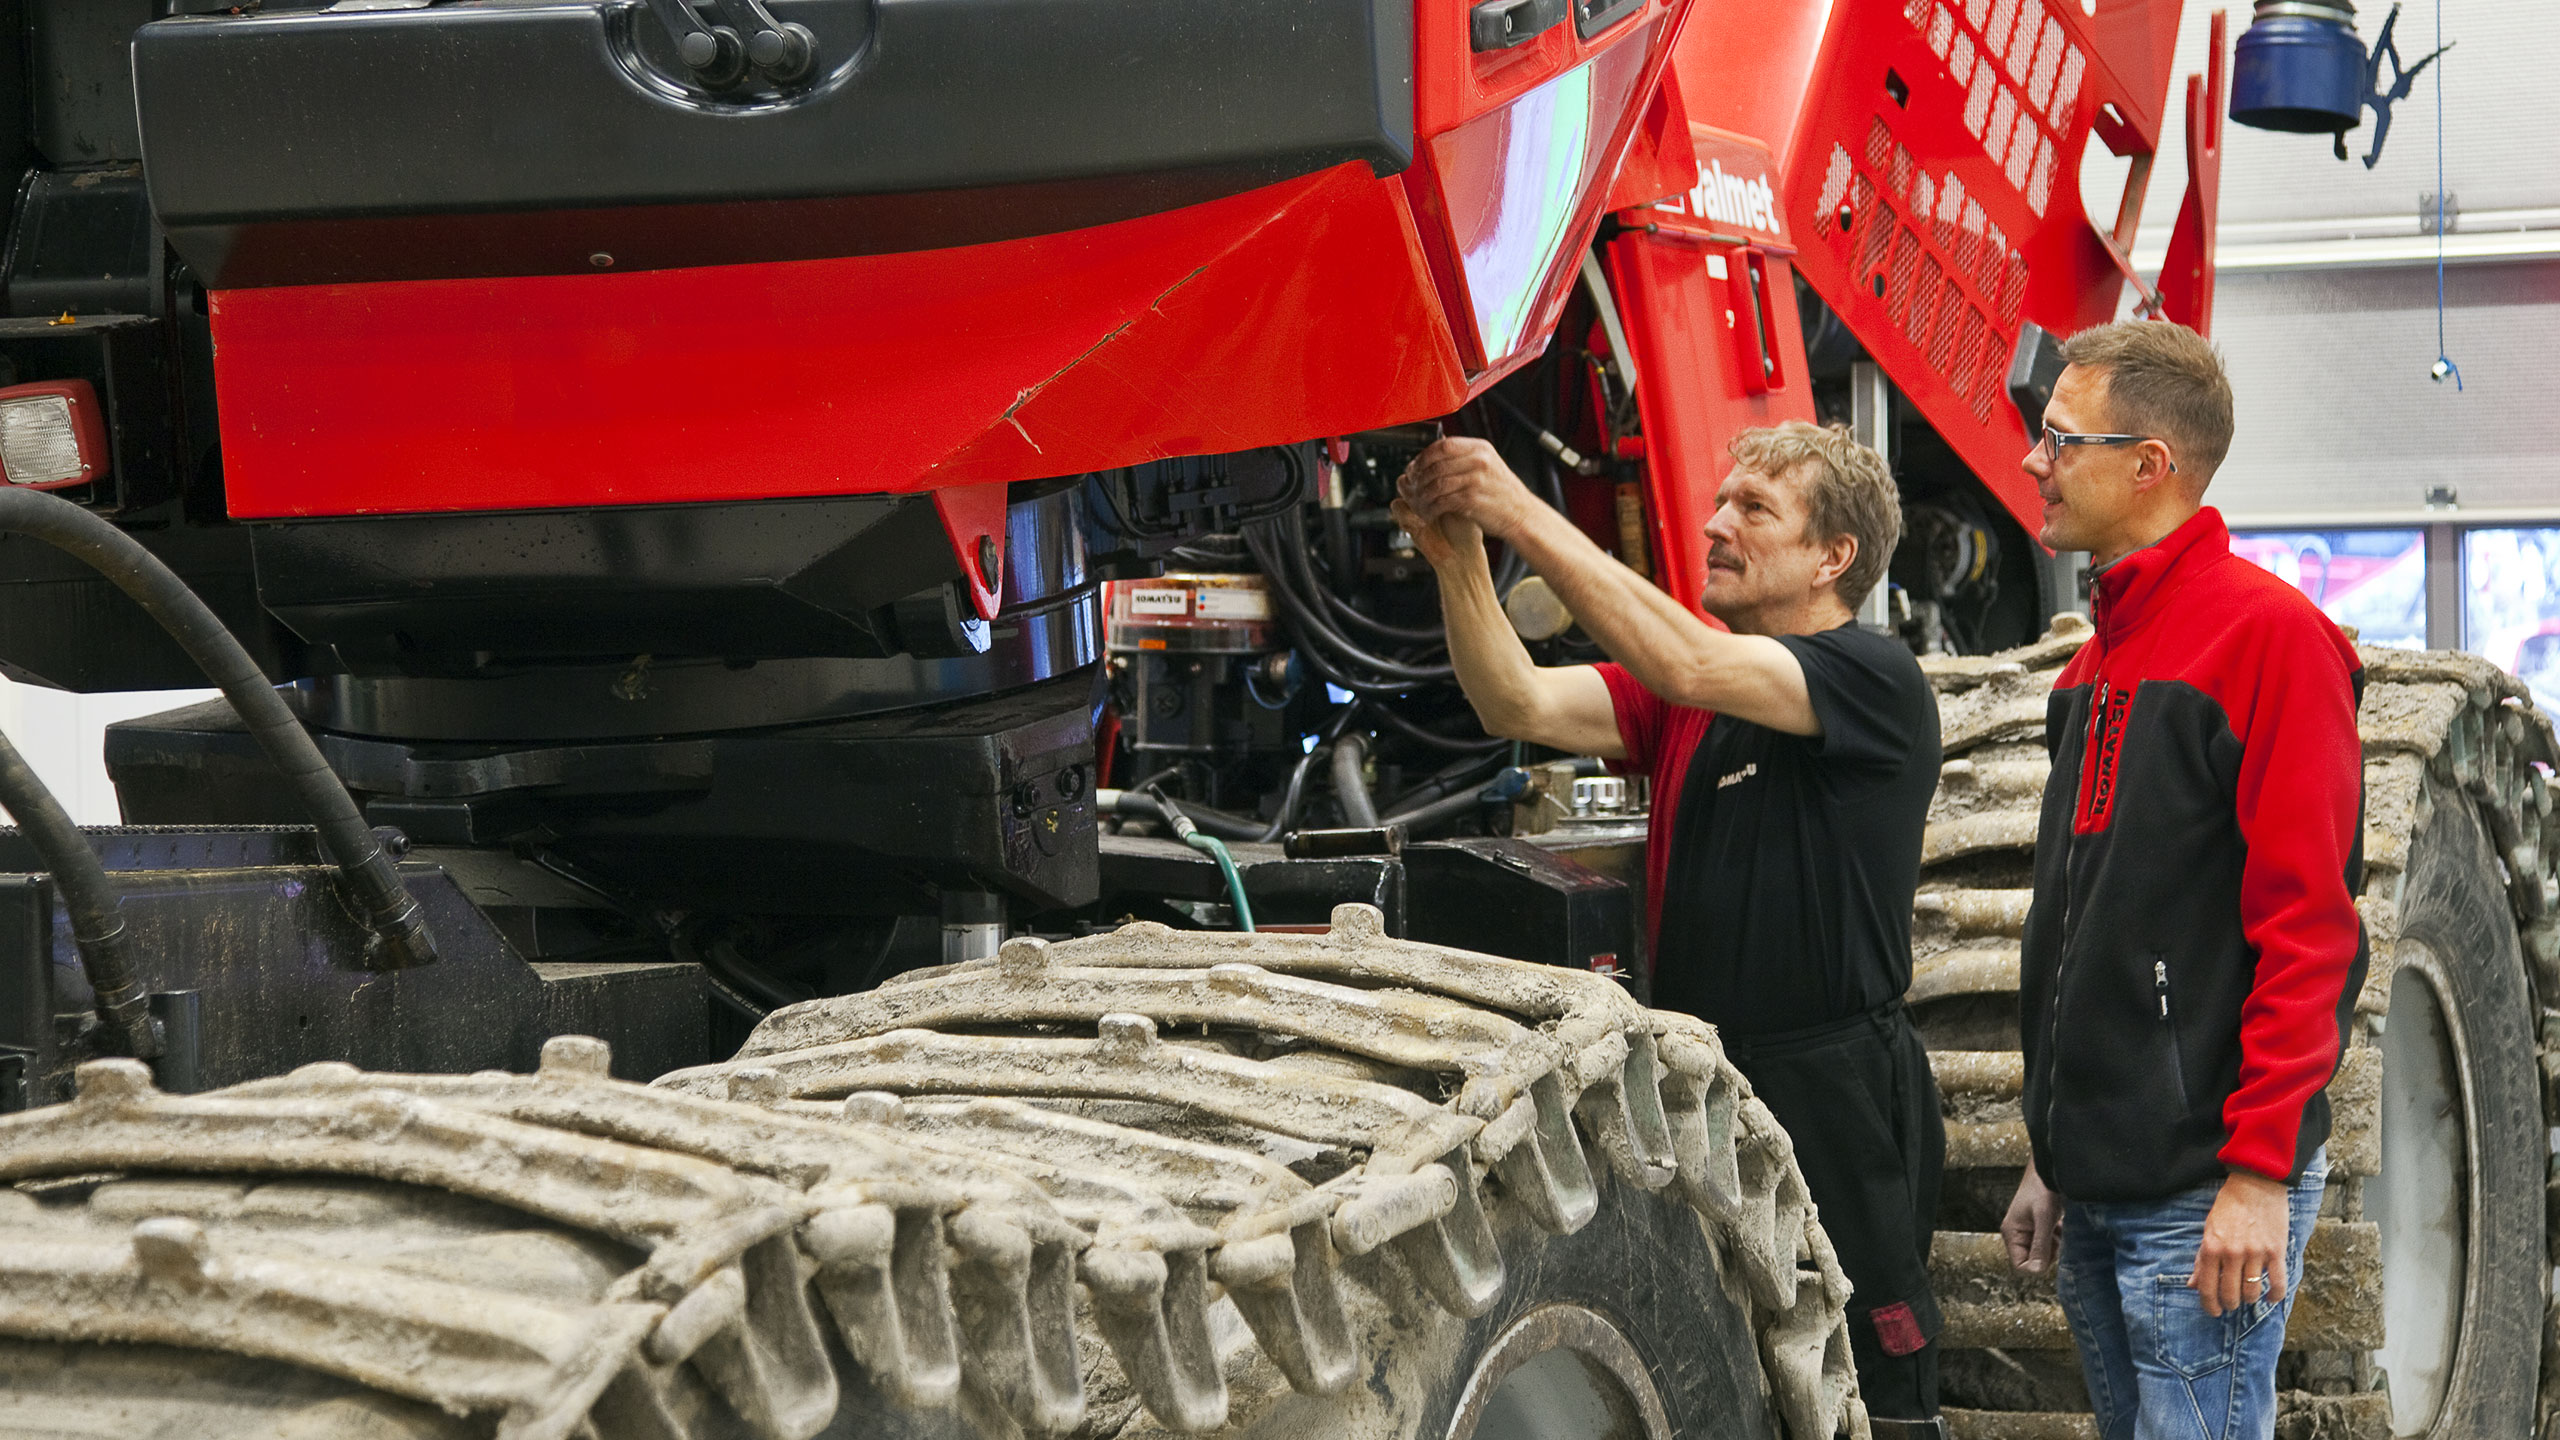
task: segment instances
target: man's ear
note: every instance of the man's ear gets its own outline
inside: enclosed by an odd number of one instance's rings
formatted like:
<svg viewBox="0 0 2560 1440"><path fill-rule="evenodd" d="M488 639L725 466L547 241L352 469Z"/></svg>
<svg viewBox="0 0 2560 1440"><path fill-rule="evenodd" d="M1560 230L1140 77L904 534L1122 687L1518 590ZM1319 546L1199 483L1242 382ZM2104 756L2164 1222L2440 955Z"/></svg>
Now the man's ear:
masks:
<svg viewBox="0 0 2560 1440"><path fill-rule="evenodd" d="M1829 540L1815 574L1815 580L1818 588L1836 588L1837 582L1855 562L1858 551L1858 540L1852 535L1844 533Z"/></svg>
<svg viewBox="0 0 2560 1440"><path fill-rule="evenodd" d="M2184 482L2185 476L2174 467L2172 458L2165 445L2147 442L2137 448L2137 469L2134 476L2134 489L2137 494L2147 495L2163 484L2170 482Z"/></svg>

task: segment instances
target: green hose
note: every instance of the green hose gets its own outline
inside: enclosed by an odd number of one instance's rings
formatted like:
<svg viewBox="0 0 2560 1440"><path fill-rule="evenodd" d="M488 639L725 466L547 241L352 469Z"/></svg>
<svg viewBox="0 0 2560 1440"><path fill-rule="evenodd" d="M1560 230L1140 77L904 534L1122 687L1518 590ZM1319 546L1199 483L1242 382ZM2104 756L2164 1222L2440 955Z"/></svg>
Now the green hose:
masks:
<svg viewBox="0 0 2560 1440"><path fill-rule="evenodd" d="M1219 838L1195 829L1183 836L1189 845L1209 855L1217 864L1224 878L1241 931L1254 932L1256 928L1240 875L1224 842Z"/></svg>
<svg viewBox="0 0 2560 1440"><path fill-rule="evenodd" d="M1240 875L1224 842L1219 838L1199 830L1185 813L1157 784L1149 783L1141 792L1153 803L1173 833L1190 846L1210 856L1218 866L1230 896L1240 931L1253 932L1256 928Z"/></svg>

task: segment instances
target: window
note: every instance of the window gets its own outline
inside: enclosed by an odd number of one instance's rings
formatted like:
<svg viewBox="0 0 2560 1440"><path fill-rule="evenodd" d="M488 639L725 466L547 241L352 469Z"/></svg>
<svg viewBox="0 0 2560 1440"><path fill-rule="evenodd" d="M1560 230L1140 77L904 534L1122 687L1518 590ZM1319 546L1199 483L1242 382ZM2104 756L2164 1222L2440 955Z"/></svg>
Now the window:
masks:
<svg viewBox="0 0 2560 1440"><path fill-rule="evenodd" d="M2413 649L2425 648L2427 634L2424 531L2416 528L2311 531L2246 531L2233 535L2233 552L2281 577L2309 597L2337 624L2356 630L2360 644ZM2560 540L2560 530L2537 532Z"/></svg>
<svg viewBox="0 0 2560 1440"><path fill-rule="evenodd" d="M2526 680L2543 710L2560 714L2560 527L2481 527L2467 530L2463 536L2463 646Z"/></svg>

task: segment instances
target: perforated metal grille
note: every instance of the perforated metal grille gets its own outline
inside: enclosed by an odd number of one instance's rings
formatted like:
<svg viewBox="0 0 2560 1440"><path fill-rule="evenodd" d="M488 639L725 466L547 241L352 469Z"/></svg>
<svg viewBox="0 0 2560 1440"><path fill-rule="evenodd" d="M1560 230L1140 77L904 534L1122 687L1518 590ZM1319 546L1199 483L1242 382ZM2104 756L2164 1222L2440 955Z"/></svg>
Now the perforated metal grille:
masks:
<svg viewBox="0 0 2560 1440"><path fill-rule="evenodd" d="M2040 218L2052 198L2061 133L2070 129L2088 59L2041 0L1978 0L1967 8L1961 28L1954 12L1941 3L1907 5L1905 17L1947 63L1951 80L1966 93L1963 122Z"/></svg>
<svg viewBox="0 0 2560 1440"><path fill-rule="evenodd" d="M1944 106L1952 93L1989 169L1970 164L1964 177L1937 161L1922 163L1897 133L1898 109L1874 113L1861 140L1831 147L1810 232L1837 247L1857 289L1880 303L1884 319L1983 425L2006 403L2003 385L2030 278L2028 262L1990 212L1981 193L2004 185L2039 220L2070 184L2062 163L2085 119L2080 113L2090 64L2059 8L2072 0L1906 0L1893 7L1944 67L1954 91L1933 89L1907 103Z"/></svg>
<svg viewBox="0 0 2560 1440"><path fill-rule="evenodd" d="M2068 126L2086 69L2086 58L2078 48L2066 45L2055 91L2048 113L2057 126Z"/></svg>
<svg viewBox="0 0 2560 1440"><path fill-rule="evenodd" d="M1937 296L1933 321L1927 347L1931 367L1942 375L1951 373L1958 341L1971 333L1963 321L1967 307L1959 288L1951 281L1941 281L1936 286Z"/></svg>
<svg viewBox="0 0 2560 1440"><path fill-rule="evenodd" d="M2045 110L2050 100L2054 82L2059 72L2063 40L2060 25L2049 18L2039 42L2028 84L2028 98L2031 106L2040 111Z"/></svg>

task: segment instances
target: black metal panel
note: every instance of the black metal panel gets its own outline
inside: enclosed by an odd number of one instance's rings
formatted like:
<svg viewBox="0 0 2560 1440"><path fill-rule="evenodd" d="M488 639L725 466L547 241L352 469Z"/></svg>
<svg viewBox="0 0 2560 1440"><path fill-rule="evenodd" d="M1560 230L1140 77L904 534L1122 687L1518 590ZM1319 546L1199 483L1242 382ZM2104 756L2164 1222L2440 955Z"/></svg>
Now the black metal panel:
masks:
<svg viewBox="0 0 2560 1440"><path fill-rule="evenodd" d="M1641 1000L1650 998L1643 970L1635 961L1639 923L1634 895L1625 884L1524 841L1508 839L1467 839L1407 845L1402 857L1408 872L1409 938L1497 955L1619 975Z"/></svg>
<svg viewBox="0 0 2560 1440"><path fill-rule="evenodd" d="M542 984L532 1028L538 1035L583 1034L607 1038L613 1046L613 1074L636 1082L721 1057L709 1040L710 1004L703 971L697 965L666 962L579 963L537 962L530 967Z"/></svg>
<svg viewBox="0 0 2560 1440"><path fill-rule="evenodd" d="M1619 953L1622 967L1649 976L1651 972L1646 927L1641 918L1649 914L1646 866L1646 819L1576 822L1525 838L1532 845L1627 886L1630 910L1637 919L1632 923L1633 949Z"/></svg>
<svg viewBox="0 0 2560 1440"><path fill-rule="evenodd" d="M139 166L127 165L104 169L34 172L19 195L8 255L7 295L9 315L50 320L62 315L153 315L162 312L161 265L163 250L151 216Z"/></svg>
<svg viewBox="0 0 2560 1440"><path fill-rule="evenodd" d="M1378 905L1387 917L1387 934L1521 960L1618 974L1641 1000L1650 992L1634 959L1637 913L1634 895L1625 884L1516 839L1473 839L1407 845L1399 855L1319 859L1280 859L1276 847L1233 842L1232 850L1258 925L1324 924L1335 904L1356 901ZM1157 901L1221 902L1229 898L1220 871L1206 855L1169 839L1117 835L1101 837L1103 895L1106 918L1145 911Z"/></svg>
<svg viewBox="0 0 2560 1440"><path fill-rule="evenodd" d="M1036 909L1084 904L1095 896L1091 682L1082 675L1005 696L857 720L695 739L559 745L446 745L321 735L321 750L378 823L396 824L423 844L540 843L657 907L800 914L908 914L934 911L938 885L1005 889ZM147 824L253 824L280 821L277 777L228 707L216 702L110 726L105 755L127 818Z"/></svg>
<svg viewBox="0 0 2560 1440"><path fill-rule="evenodd" d="M50 985L50 959L56 922L56 908L51 881L41 874L0 873L0 956L14 957L10 963L0 963L0 1053L15 1053L32 1058L52 1052L55 1010Z"/></svg>
<svg viewBox="0 0 2560 1440"><path fill-rule="evenodd" d="M90 568L40 540L0 534L0 674L83 693L203 687L203 673L138 606ZM267 616L258 603L245 530L173 523L136 533L136 538L185 578L270 676L281 680L307 673L303 646ZM0 337L16 322L0 322ZM13 342L0 338L0 353Z"/></svg>
<svg viewBox="0 0 2560 1440"><path fill-rule="evenodd" d="M489 653L499 657L887 655L898 648L875 611L910 593L960 577L930 497L862 496L753 503L378 517L251 526L260 591L269 609L308 643L332 645L350 664L418 664L432 651Z"/></svg>
<svg viewBox="0 0 2560 1440"><path fill-rule="evenodd" d="M698 732L869 713L1015 688L1060 676L1098 659L1098 593L1089 581L1073 489L1026 490L1008 509L1000 613L976 653L915 629L916 599L959 605L960 567L930 497L885 495L583 510L384 516L249 526L264 605L330 660L305 696L307 714L328 728L416 739L577 738Z"/></svg>
<svg viewBox="0 0 2560 1440"><path fill-rule="evenodd" d="M139 825L83 828L83 833L108 871L175 871L316 866L325 863L314 830L307 825L284 824L208 829L196 827ZM0 829L0 874L36 873L45 866L35 845L16 829Z"/></svg>
<svg viewBox="0 0 2560 1440"><path fill-rule="evenodd" d="M137 161L143 156L136 124L133 77L127 54L130 38L157 13L152 0L27 0L24 5L35 144L47 160L58 166ZM11 34L18 32L20 4L7 6Z"/></svg>
<svg viewBox="0 0 2560 1440"><path fill-rule="evenodd" d="M192 1011L193 1085L209 1089L323 1060L345 1060L373 1070L442 1071L532 1067L543 1040L556 1033L593 1033L615 1044L618 1073L637 1079L705 1059L708 997L700 968L677 963L529 966L441 868L412 863L401 868L438 941L439 960L417 969L383 972L363 968L366 934L335 890L335 871L312 863L275 863L310 841L260 832L236 838L254 863L164 866L134 862L203 859L233 848L233 837L152 835L126 831L94 836L110 863L145 984L154 992L194 992L192 1005L161 1007L172 1020ZM31 1050L32 1099L40 1103L67 1095L69 1066L86 1057L80 1041L92 999L46 881L31 874L0 874L0 1044Z"/></svg>
<svg viewBox="0 0 2560 1440"><path fill-rule="evenodd" d="M216 286L585 271L599 252L622 268L753 262L940 247L1070 229L1177 207L1353 160L1391 174L1410 160L1411 0L1084 0L771 0L771 11L816 35L819 78L753 104L701 92L642 6L579 0L472 0L408 10L337 14L281 10L160 20L135 37L134 63L153 200L179 251Z"/></svg>
<svg viewBox="0 0 2560 1440"><path fill-rule="evenodd" d="M352 733L437 741L532 740L578 741L689 734L876 714L1035 685L1092 665L1100 656L1099 595L1090 588L1032 611L999 615L985 653L945 659L898 656L881 659L789 658L756 661L661 659L646 654L603 665L494 666L485 672L454 677L323 675L307 681L297 697L302 715L317 726Z"/></svg>
<svg viewBox="0 0 2560 1440"><path fill-rule="evenodd" d="M1258 925L1324 925L1338 903L1368 903L1382 910L1388 935L1402 935L1406 926L1406 876L1400 861L1384 855L1321 860L1296 860L1279 857L1278 847L1239 842L1230 846ZM1100 837L1103 910L1115 920L1122 909L1154 908L1158 901L1227 902L1230 897L1220 870L1205 854L1179 842L1151 837L1115 835Z"/></svg>

